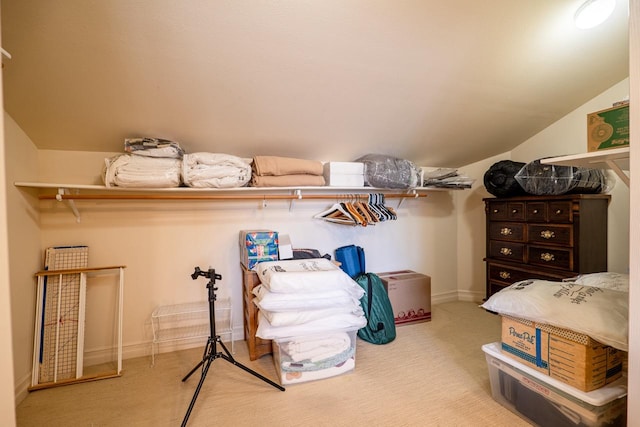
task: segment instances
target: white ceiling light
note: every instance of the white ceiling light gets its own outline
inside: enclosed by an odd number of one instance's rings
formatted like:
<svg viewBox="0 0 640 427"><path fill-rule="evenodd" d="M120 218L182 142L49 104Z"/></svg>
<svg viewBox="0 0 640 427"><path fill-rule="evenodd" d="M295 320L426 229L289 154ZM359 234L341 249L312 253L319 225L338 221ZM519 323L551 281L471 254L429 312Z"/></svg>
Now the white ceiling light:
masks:
<svg viewBox="0 0 640 427"><path fill-rule="evenodd" d="M578 28L585 29L594 27L605 21L612 13L615 8L616 3L615 0L587 0L577 11L574 18L575 24Z"/></svg>

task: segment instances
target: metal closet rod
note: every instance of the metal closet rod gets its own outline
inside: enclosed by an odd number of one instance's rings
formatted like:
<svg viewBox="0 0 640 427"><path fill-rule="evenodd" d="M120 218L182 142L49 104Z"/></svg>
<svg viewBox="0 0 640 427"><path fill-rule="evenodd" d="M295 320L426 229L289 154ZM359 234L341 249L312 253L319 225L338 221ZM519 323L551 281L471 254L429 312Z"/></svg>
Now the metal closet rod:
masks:
<svg viewBox="0 0 640 427"><path fill-rule="evenodd" d="M368 197L368 193L364 194L352 193L353 194L344 193L342 194L294 194L286 195L282 194L244 195L178 194L146 194L142 195L128 194L73 194L39 195L41 200L133 200L303 200L307 199L328 200L353 200L364 199L358 196L364 196ZM427 197L427 194L413 193L406 193L402 194L384 194L385 199L391 199L420 198Z"/></svg>

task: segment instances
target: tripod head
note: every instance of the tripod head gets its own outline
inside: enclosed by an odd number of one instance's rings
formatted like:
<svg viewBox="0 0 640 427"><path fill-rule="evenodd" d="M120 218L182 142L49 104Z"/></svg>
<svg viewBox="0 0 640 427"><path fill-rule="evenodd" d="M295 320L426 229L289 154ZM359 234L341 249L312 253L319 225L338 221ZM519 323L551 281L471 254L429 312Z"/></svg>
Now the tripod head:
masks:
<svg viewBox="0 0 640 427"><path fill-rule="evenodd" d="M215 269L210 268L206 271L202 271L199 267L195 267L194 273L191 274L191 279L195 280L200 276L202 276L206 278L209 278L212 283L215 283L216 280L221 280L222 276L219 274L215 273Z"/></svg>

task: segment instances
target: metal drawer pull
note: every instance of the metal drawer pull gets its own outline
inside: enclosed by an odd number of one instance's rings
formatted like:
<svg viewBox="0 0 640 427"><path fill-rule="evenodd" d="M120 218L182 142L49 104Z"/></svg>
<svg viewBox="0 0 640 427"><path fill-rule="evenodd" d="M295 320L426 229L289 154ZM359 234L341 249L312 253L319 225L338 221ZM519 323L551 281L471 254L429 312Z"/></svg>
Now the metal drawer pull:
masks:
<svg viewBox="0 0 640 427"><path fill-rule="evenodd" d="M557 214L561 214L562 212L563 211L559 209L554 212Z"/></svg>
<svg viewBox="0 0 640 427"><path fill-rule="evenodd" d="M500 230L501 235L505 236L514 234L511 228L505 227Z"/></svg>
<svg viewBox="0 0 640 427"><path fill-rule="evenodd" d="M497 213L500 211L498 209L494 209L493 212L493 213Z"/></svg>
<svg viewBox="0 0 640 427"><path fill-rule="evenodd" d="M553 254L549 253L542 253L540 257L542 260L547 262L554 261L555 258Z"/></svg>
<svg viewBox="0 0 640 427"><path fill-rule="evenodd" d="M500 253L503 255L512 255L512 249L504 247L502 249L501 247Z"/></svg>
<svg viewBox="0 0 640 427"><path fill-rule="evenodd" d="M539 210L538 212L538 209L534 209L533 212L533 214L538 214Z"/></svg>
<svg viewBox="0 0 640 427"><path fill-rule="evenodd" d="M512 212L513 214L514 212L514 214L518 212L518 210L517 209L513 209Z"/></svg>
<svg viewBox="0 0 640 427"><path fill-rule="evenodd" d="M504 271L500 271L499 276L503 279L509 279L511 276L509 272Z"/></svg>
<svg viewBox="0 0 640 427"><path fill-rule="evenodd" d="M545 231L541 231L540 236L545 239L550 239L555 237L555 233L553 231L547 230L543 230Z"/></svg>

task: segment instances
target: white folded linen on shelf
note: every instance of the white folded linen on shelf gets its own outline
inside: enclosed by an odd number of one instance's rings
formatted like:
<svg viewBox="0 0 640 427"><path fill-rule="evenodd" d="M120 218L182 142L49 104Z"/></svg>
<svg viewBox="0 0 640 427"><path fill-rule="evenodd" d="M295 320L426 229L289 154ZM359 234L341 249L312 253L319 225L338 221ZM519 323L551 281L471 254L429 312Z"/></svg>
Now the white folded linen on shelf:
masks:
<svg viewBox="0 0 640 427"><path fill-rule="evenodd" d="M190 187L211 188L232 188L245 186L251 180L251 160L243 160L242 158L226 154L200 152L198 153L185 154L183 157L183 180L184 184Z"/></svg>
<svg viewBox="0 0 640 427"><path fill-rule="evenodd" d="M170 158L157 158L126 154L122 154L109 158L105 158L105 166L103 172L103 181L107 187L117 186L121 187L144 188L169 188L181 186L181 166L182 160Z"/></svg>

